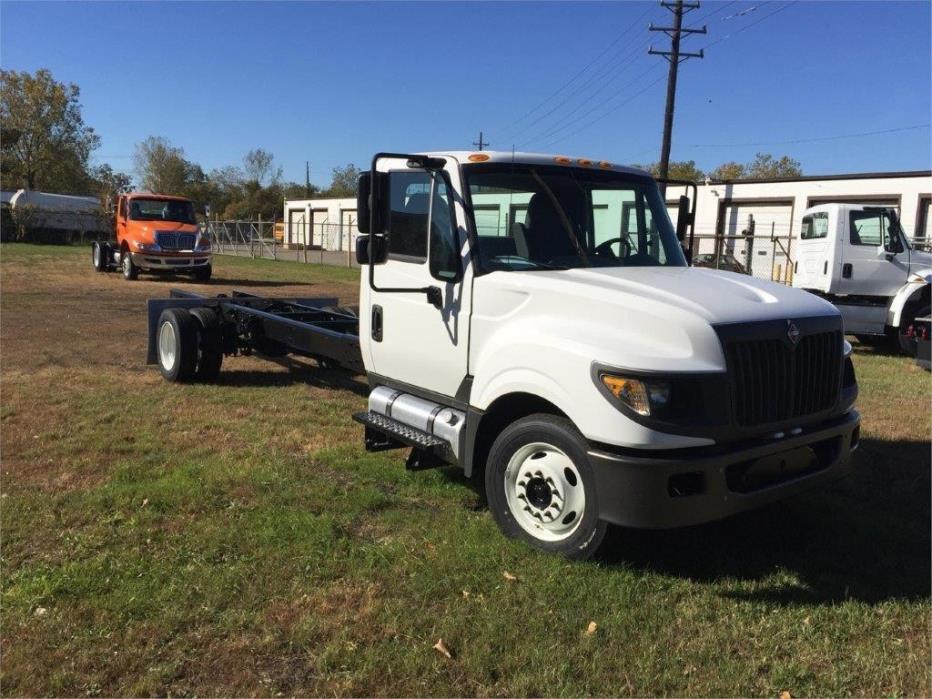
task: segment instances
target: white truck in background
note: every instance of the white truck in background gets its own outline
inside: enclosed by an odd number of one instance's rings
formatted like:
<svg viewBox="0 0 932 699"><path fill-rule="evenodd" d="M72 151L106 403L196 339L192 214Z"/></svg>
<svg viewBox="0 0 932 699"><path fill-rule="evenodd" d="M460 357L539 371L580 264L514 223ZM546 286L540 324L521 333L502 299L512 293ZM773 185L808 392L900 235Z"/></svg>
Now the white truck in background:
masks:
<svg viewBox="0 0 932 699"><path fill-rule="evenodd" d="M695 210L684 195L675 230L656 182L647 172L589 159L537 154L447 151L424 154L377 153L359 185L357 261L362 264L358 316L334 307L335 299L259 297L240 292L211 298L178 289L167 299L150 299L148 360L170 381L215 380L225 356L252 352L274 356L290 352L367 375L370 390L367 409L352 416L363 425L366 450L411 448L406 466L413 470L449 464L461 468L467 477L483 477L490 512L502 531L547 551L583 559L596 549L609 523L652 528L687 526L739 513L829 482L850 472L849 453L858 446L857 382L839 311L828 302L796 289L735 273L690 268L682 248Z"/></svg>
<svg viewBox="0 0 932 699"><path fill-rule="evenodd" d="M842 313L846 333L869 345L895 338L902 352L916 357L918 341L928 341L926 326L914 320L930 315L930 283L932 279L932 254L912 249L903 231L894 208L836 203L813 206L804 212L794 268L793 286L813 293L833 303Z"/></svg>

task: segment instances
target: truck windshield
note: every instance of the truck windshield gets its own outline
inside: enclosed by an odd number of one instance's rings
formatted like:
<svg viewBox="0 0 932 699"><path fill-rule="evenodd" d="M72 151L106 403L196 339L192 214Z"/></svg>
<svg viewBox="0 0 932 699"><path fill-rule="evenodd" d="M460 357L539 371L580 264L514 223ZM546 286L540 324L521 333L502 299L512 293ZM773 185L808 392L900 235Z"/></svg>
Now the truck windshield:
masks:
<svg viewBox="0 0 932 699"><path fill-rule="evenodd" d="M508 271L589 267L686 266L686 261L655 182L648 178L607 171L594 171L577 168L510 164L470 165L464 168L471 199L481 266L486 271L504 270Z"/></svg>
<svg viewBox="0 0 932 699"><path fill-rule="evenodd" d="M189 201L177 200L133 198L130 202L130 219L135 220L156 220L195 224L196 222L193 203Z"/></svg>

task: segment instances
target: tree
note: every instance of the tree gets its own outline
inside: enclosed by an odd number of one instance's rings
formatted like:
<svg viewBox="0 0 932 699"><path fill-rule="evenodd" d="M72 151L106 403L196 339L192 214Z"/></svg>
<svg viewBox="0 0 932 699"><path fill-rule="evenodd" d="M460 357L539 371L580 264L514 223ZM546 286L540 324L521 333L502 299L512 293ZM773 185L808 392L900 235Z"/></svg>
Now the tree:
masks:
<svg viewBox="0 0 932 699"><path fill-rule="evenodd" d="M344 167L336 167L332 169L332 180L329 188L323 194L328 197L341 198L356 197L358 180L360 172L358 168L353 164L349 164Z"/></svg>
<svg viewBox="0 0 932 699"><path fill-rule="evenodd" d="M92 182L88 172L89 155L98 147L100 138L84 123L79 102L80 91L77 85L56 82L49 70L41 69L34 73L0 70L0 114L2 149L0 167L5 186L22 186L28 189L38 188L66 193L86 193Z"/></svg>
<svg viewBox="0 0 932 699"><path fill-rule="evenodd" d="M165 137L150 136L144 141L137 144L134 159L135 168L143 189L156 193L183 195L191 173L191 164L185 160L183 148L173 146Z"/></svg>
<svg viewBox="0 0 932 699"><path fill-rule="evenodd" d="M746 176L746 170L744 165L733 161L724 163L708 173L709 178L715 180L732 180L741 179Z"/></svg>
<svg viewBox="0 0 932 699"><path fill-rule="evenodd" d="M732 161L724 163L709 173L711 179L730 181L740 179L766 179L786 177L798 177L802 175L802 170L800 162L787 156L776 159L770 154L757 153L753 161L745 165Z"/></svg>
<svg viewBox="0 0 932 699"><path fill-rule="evenodd" d="M93 179L96 183L96 188L102 199L106 200L115 196L130 189L132 184L132 178L126 173L114 171L110 165L105 163L94 169L91 174Z"/></svg>
<svg viewBox="0 0 932 699"><path fill-rule="evenodd" d="M705 177L705 173L697 167L695 161L691 160L687 161L670 162L667 176L671 179L687 180L693 182L699 182L703 181ZM649 165L636 165L635 167L649 171L654 177L659 176L659 163L654 163Z"/></svg>
<svg viewBox="0 0 932 699"><path fill-rule="evenodd" d="M754 160L747 167L747 177L753 179L762 179L784 177L798 177L802 175L801 162L784 155L777 161L771 154L757 153Z"/></svg>
<svg viewBox="0 0 932 699"><path fill-rule="evenodd" d="M243 158L244 170L248 179L261 185L265 184L267 178L270 184L274 184L280 180L282 175L282 167L275 168L274 163L274 155L260 148L249 151Z"/></svg>

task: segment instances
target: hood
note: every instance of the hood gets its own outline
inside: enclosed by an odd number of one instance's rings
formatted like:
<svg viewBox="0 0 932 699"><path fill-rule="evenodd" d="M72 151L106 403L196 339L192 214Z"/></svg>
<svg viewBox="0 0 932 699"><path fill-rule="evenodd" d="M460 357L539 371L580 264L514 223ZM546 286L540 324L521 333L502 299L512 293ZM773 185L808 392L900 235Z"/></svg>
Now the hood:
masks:
<svg viewBox="0 0 932 699"><path fill-rule="evenodd" d="M702 268L660 267L629 267L625 268L584 268L544 274L565 275L565 279L576 281L602 289L608 293L630 294L687 312L713 324L796 318L840 314L833 305L805 291L745 274Z"/></svg>
<svg viewBox="0 0 932 699"><path fill-rule="evenodd" d="M658 371L724 371L724 357L714 325L833 316L840 319L840 313L833 305L807 292L741 274L699 268L631 267L515 272L494 272L475 279L472 329L480 345L486 336L501 336L497 342L489 342L484 349L491 353L521 346L530 357L542 347L559 347L575 356L613 366Z"/></svg>
<svg viewBox="0 0 932 699"><path fill-rule="evenodd" d="M153 220L140 220L132 222L140 230L147 233L164 232L176 232L197 233L200 227L196 224L169 221Z"/></svg>

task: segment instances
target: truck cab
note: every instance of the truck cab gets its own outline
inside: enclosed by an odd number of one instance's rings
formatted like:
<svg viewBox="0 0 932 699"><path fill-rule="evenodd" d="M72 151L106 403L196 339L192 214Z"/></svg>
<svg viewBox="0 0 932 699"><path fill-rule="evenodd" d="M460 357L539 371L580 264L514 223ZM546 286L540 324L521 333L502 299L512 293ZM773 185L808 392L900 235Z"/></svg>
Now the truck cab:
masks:
<svg viewBox="0 0 932 699"><path fill-rule="evenodd" d="M118 267L127 281L136 279L140 271L159 273L189 273L202 282L209 280L212 272L210 239L201 233L196 217L193 201L182 197L138 192L122 194L118 197L114 207L116 245L95 243L91 254L94 265L99 272L111 267Z"/></svg>
<svg viewBox="0 0 932 699"><path fill-rule="evenodd" d="M601 536L600 521L653 528L694 524L745 509L843 473L849 451L857 445L856 385L839 313L831 304L795 289L733 273L689 268L655 181L646 172L590 160L528 154L452 152L377 156L360 186L360 347L372 390L368 414L356 417L366 425L369 447L397 440L409 427L442 441L467 474L484 470L489 505L503 531L570 556L585 551Z"/></svg>
<svg viewBox="0 0 932 699"><path fill-rule="evenodd" d="M849 472L849 455L858 445L857 382L839 311L831 303L803 291L737 273L689 268L683 249L694 212L688 197L681 197L677 229L673 228L657 183L648 173L602 161L540 154L450 151L414 154L379 153L359 182L357 260L361 266L358 316L325 298L265 298L238 291L212 298L177 289L169 299L150 300L148 358L168 381L212 380L224 357L244 352L277 357L288 351L368 376L368 407L356 414L367 451L410 448L406 464L410 471L450 464L483 481L490 511L502 531L547 551L582 559L596 551L609 523L648 528L687 526L732 515L827 483Z"/></svg>
<svg viewBox="0 0 932 699"><path fill-rule="evenodd" d="M846 332L866 342L895 338L903 352L915 355L917 344L914 320L929 314L929 285L932 272L932 255L912 248L901 226L895 208L850 204L830 203L812 207L804 212L794 267L793 286L812 292L830 301L839 308L844 318Z"/></svg>

